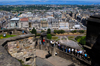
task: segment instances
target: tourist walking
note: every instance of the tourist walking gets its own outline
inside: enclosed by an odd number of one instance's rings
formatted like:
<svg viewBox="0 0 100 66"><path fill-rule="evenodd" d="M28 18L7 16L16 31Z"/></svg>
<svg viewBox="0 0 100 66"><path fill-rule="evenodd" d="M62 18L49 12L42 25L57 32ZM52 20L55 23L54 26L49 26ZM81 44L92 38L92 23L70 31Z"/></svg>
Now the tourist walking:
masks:
<svg viewBox="0 0 100 66"><path fill-rule="evenodd" d="M45 45L45 39L43 39L43 45Z"/></svg>

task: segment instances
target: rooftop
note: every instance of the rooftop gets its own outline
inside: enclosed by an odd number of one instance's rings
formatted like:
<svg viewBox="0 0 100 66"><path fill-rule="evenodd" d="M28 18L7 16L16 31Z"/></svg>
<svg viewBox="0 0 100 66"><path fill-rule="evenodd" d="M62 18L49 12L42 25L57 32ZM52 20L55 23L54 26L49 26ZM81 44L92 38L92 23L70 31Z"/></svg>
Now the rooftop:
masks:
<svg viewBox="0 0 100 66"><path fill-rule="evenodd" d="M21 18L20 20L21 22L26 21L27 23L28 19L29 18Z"/></svg>
<svg viewBox="0 0 100 66"><path fill-rule="evenodd" d="M18 20L20 19L15 17L10 20Z"/></svg>

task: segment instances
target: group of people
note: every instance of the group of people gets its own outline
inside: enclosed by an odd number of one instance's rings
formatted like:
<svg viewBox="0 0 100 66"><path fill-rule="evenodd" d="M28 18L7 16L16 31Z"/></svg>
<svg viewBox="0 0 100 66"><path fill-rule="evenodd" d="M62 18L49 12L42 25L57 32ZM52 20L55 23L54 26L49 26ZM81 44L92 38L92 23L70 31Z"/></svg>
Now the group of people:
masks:
<svg viewBox="0 0 100 66"><path fill-rule="evenodd" d="M50 41L50 45L53 47L57 46L58 48L59 49L67 53L69 53L78 57L82 59L85 59L90 60L90 58L86 52L87 51L83 50L73 48L60 44L60 42L54 41ZM44 38L42 42L44 42L42 44L45 45L45 39ZM40 40L39 44L41 44L41 42Z"/></svg>
<svg viewBox="0 0 100 66"><path fill-rule="evenodd" d="M76 48L71 48L67 46L65 46L61 44L58 42L54 41L50 41L50 43L52 47L57 46L58 48L59 49L67 53L73 54L74 55L82 59L85 59L90 60L90 58L87 54L85 50L75 49Z"/></svg>

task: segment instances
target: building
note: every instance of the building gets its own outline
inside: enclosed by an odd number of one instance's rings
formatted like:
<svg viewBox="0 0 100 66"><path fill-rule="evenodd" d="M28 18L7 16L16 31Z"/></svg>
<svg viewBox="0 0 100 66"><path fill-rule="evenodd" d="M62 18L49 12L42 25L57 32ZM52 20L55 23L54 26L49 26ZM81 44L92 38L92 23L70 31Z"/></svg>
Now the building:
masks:
<svg viewBox="0 0 100 66"><path fill-rule="evenodd" d="M48 28L48 19L46 18L41 18L40 21L40 29L43 30L47 30Z"/></svg>
<svg viewBox="0 0 100 66"><path fill-rule="evenodd" d="M62 17L62 13L60 12L54 12L53 15L54 18L57 19L61 19Z"/></svg>
<svg viewBox="0 0 100 66"><path fill-rule="evenodd" d="M8 28L20 28L19 23L19 18L17 18L15 17L11 19L9 25L8 23Z"/></svg>
<svg viewBox="0 0 100 66"><path fill-rule="evenodd" d="M92 66L100 66L100 15L93 15L95 16L90 16L90 18L88 18L87 23L87 30L86 41L86 45L84 45L84 48L88 51L86 52L90 55L92 62Z"/></svg>
<svg viewBox="0 0 100 66"><path fill-rule="evenodd" d="M66 30L66 29L69 30L69 23L67 22L60 22L59 25L59 29Z"/></svg>
<svg viewBox="0 0 100 66"><path fill-rule="evenodd" d="M19 27L23 29L28 29L29 27L29 23L30 25L29 20L27 17L23 17L25 18L20 18L20 26Z"/></svg>
<svg viewBox="0 0 100 66"><path fill-rule="evenodd" d="M59 21L57 19L53 18L48 18L48 28L53 29L57 29L55 30L59 29Z"/></svg>

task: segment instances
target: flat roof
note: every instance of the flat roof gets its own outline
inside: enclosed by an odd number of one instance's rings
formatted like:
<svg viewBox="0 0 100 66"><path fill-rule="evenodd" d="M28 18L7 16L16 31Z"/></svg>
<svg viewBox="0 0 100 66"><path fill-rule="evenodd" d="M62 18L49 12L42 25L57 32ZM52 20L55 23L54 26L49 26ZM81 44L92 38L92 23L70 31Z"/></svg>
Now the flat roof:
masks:
<svg viewBox="0 0 100 66"><path fill-rule="evenodd" d="M15 17L10 20L18 20L20 19Z"/></svg>

